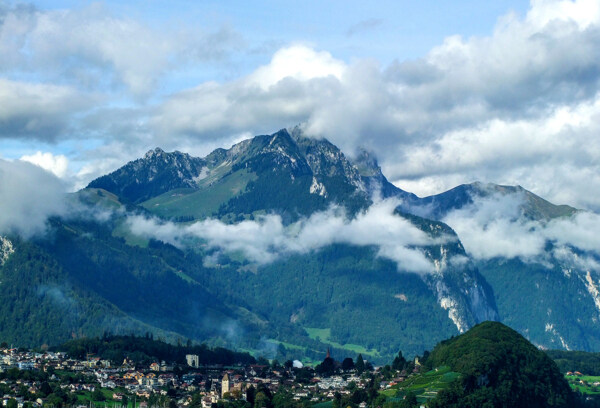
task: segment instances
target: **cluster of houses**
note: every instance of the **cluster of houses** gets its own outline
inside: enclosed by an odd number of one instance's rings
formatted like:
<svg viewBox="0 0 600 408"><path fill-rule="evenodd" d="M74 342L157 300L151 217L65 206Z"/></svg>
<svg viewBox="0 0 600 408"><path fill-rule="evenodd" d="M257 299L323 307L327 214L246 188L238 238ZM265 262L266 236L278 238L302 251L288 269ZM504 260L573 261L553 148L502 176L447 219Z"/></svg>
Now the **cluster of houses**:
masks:
<svg viewBox="0 0 600 408"><path fill-rule="evenodd" d="M258 389L259 385L268 388L273 394L282 386L292 390L294 400L306 399L315 402L331 400L337 391L342 395L351 393L346 388L351 381L358 388L365 388L365 382L353 371L341 375L324 378L313 376L308 383L296 381L293 370L283 367L274 368L267 365L249 365L242 367L204 367L203 371L205 375L198 385L203 395L202 402L202 408L208 408L221 399L245 399L247 390L251 387ZM189 355L185 357L189 366L195 368L199 368L197 356Z"/></svg>
<svg viewBox="0 0 600 408"><path fill-rule="evenodd" d="M572 372L570 371L566 373L566 375L569 380L569 381L574 382L581 385L586 386L600 387L600 381L588 382L581 378L578 378L584 376L581 372L577 371Z"/></svg>
<svg viewBox="0 0 600 408"><path fill-rule="evenodd" d="M99 387L105 390L110 390L110 403L120 407L119 402L124 400L140 402L142 408L153 395L167 395L177 400L178 406L189 406L193 397L201 398L203 408L208 408L222 399L245 399L249 388L267 387L273 394L282 386L288 388L296 400L309 400L315 402L331 400L336 392L342 395L351 393L346 389L351 382L355 388L365 388L365 383L353 369L340 375L323 378L311 374L310 378L301 382L296 380L295 371L288 367L272 367L268 365L252 365L231 367L215 366L201 366L198 361L198 356L187 355L187 367L174 373L174 365L163 361L157 362L141 367L126 359L121 364L113 365L110 361L90 356L83 360L74 359L62 352L51 352L37 353L6 348L0 349L0 372L16 368L20 370L40 370L53 372L51 380L60 381L60 373L68 372L83 374L78 379L85 379L83 383L69 383L61 384L61 388L67 392L78 393L93 392ZM11 399L16 399L18 408L37 407L45 405L43 399L31 400L15 394L6 394L2 399L5 407ZM37 393L41 385L35 382L22 382L14 385L14 390L23 386L28 387L33 396ZM387 382L382 387L391 386ZM8 380L2 380L6 385Z"/></svg>

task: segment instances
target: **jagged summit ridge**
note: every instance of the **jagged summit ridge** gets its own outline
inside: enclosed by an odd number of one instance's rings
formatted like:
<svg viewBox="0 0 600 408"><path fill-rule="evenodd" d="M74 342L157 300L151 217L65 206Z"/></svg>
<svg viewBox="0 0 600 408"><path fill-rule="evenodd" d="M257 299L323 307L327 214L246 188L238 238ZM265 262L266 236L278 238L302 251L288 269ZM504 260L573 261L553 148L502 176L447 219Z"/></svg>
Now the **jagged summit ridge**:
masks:
<svg viewBox="0 0 600 408"><path fill-rule="evenodd" d="M129 202L139 204L176 189L203 190L218 184L231 184L234 178L255 179L241 181L232 188L232 197L246 193L253 189L260 178L280 176L290 181L281 188L291 188L297 193L300 188L304 193L321 198L322 204L331 201L341 204L347 201L355 201L359 207L367 205L375 189L382 190L385 197L405 193L387 181L373 158L367 165L370 171L361 170L354 161L349 160L337 147L325 139L314 139L308 137L297 127L290 131L283 129L271 135L260 135L237 143L228 149L218 148L203 158L197 158L178 151L166 152L158 147L149 151L141 158L130 162L119 169L90 183L88 188L102 188L115 194ZM246 176L239 176L241 170Z"/></svg>
<svg viewBox="0 0 600 408"><path fill-rule="evenodd" d="M130 162L116 171L94 180L89 184L87 188L102 188L117 195L128 202L138 203L157 195L178 188L192 188L196 185L194 179L200 175L202 170L206 165L204 160L176 151L168 154L158 147L147 152L144 157Z"/></svg>

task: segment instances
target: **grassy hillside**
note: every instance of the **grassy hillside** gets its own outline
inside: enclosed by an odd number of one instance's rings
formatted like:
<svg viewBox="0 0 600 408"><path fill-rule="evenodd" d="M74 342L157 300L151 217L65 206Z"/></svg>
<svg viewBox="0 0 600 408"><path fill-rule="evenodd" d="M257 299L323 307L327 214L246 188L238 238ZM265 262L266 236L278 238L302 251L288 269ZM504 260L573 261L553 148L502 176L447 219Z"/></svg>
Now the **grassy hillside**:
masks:
<svg viewBox="0 0 600 408"><path fill-rule="evenodd" d="M452 386L440 392L429 407L482 407L486 406L521 407L571 407L576 405L575 396L554 362L543 352L539 350L518 333L503 324L495 322L485 322L476 326L464 334L442 342L436 346L427 360L427 365L435 367L447 365L453 370L461 374L461 379L454 382Z"/></svg>
<svg viewBox="0 0 600 408"><path fill-rule="evenodd" d="M391 401L402 400L407 394L411 393L415 394L419 403L424 404L434 399L440 391L447 389L455 381L460 378L460 374L451 370L449 366L442 366L426 372L416 374L409 377L404 381L399 383L388 390L382 392L382 394L390 398Z"/></svg>
<svg viewBox="0 0 600 408"><path fill-rule="evenodd" d="M164 218L202 219L216 214L222 205L245 190L248 183L256 179L256 176L245 169L242 169L234 173L229 174L225 177L217 180L213 183L202 186L198 189L179 189L173 190L151 199L141 204L144 208L157 215Z"/></svg>

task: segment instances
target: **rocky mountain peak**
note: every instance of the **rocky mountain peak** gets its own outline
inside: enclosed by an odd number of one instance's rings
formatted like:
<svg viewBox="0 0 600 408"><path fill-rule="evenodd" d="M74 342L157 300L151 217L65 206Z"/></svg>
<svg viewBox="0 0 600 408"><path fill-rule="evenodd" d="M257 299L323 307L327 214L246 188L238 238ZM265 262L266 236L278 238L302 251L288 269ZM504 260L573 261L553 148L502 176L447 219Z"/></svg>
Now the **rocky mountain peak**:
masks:
<svg viewBox="0 0 600 408"><path fill-rule="evenodd" d="M158 147L147 152L144 157L130 162L113 172L92 181L87 187L105 189L130 202L139 203L149 198L177 188L194 188L196 179L206 165L205 161L177 151L168 153Z"/></svg>
<svg viewBox="0 0 600 408"><path fill-rule="evenodd" d="M357 168L361 176L365 177L369 177L378 176L382 173L376 158L375 155L364 148L359 148L355 158L351 161Z"/></svg>
<svg viewBox="0 0 600 408"><path fill-rule="evenodd" d="M144 155L144 159L151 159L157 156L161 156L165 154L165 151L160 148L161 147L157 147L153 150L150 150Z"/></svg>

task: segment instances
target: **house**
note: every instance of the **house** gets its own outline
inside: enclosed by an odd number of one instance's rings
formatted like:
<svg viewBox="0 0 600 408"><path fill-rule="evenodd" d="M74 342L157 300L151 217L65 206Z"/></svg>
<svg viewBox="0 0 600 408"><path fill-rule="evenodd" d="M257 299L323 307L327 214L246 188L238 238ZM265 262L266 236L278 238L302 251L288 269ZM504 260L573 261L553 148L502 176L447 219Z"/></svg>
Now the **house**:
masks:
<svg viewBox="0 0 600 408"><path fill-rule="evenodd" d="M197 355L188 354L187 356L186 354L186 361L188 365L192 367L197 368L199 367L199 356Z"/></svg>

